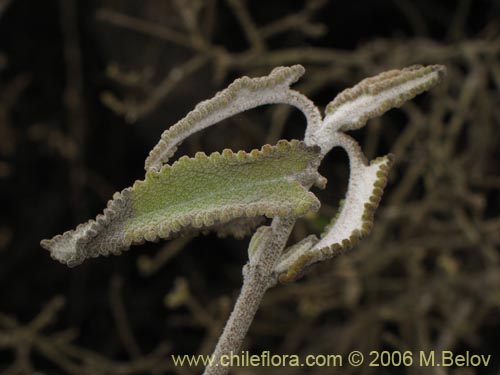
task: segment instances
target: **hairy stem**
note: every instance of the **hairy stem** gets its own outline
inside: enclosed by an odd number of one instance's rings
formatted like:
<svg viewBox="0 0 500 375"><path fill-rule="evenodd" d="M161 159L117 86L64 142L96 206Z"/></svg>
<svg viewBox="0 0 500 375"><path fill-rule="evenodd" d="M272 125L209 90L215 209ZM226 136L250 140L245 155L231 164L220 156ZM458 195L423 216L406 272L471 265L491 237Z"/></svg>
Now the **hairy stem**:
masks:
<svg viewBox="0 0 500 375"><path fill-rule="evenodd" d="M253 256L244 268L244 276L243 285L233 310L220 337L212 356L213 364L205 369L204 375L222 375L227 373L230 368L228 363L231 353L238 353L263 297L266 291L276 283L277 279L273 272L275 266L284 248L296 220L290 218L276 217L271 223L272 234L258 253Z"/></svg>

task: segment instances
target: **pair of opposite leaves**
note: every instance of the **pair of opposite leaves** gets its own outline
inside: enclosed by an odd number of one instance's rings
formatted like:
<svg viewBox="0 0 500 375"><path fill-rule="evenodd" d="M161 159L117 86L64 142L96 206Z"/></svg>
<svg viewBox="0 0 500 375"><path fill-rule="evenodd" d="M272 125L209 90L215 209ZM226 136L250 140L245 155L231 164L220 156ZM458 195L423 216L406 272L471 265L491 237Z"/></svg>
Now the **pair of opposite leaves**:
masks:
<svg viewBox="0 0 500 375"><path fill-rule="evenodd" d="M120 253L134 244L203 231L214 230L222 234L246 235L258 225L263 217L300 217L319 208L320 202L309 190L313 183L325 186L325 180L317 172L321 159L332 147L339 146L346 148L350 161L350 175L347 194L336 216L320 239L312 235L285 251L275 269L282 281L294 281L311 264L333 256L343 249L351 247L372 229L374 212L382 195L391 161L391 156L380 157L368 164L359 147L344 131L361 127L370 119L398 106L441 81L446 70L441 66L415 66L399 70L392 70L364 80L339 94L326 108L326 115L323 119L316 106L307 98L289 87L305 72L301 65L276 68L267 76L253 79L246 77L238 79L212 99L200 103L188 115L163 133L160 141L153 149L145 162L146 178L115 194L102 214L70 231L41 242L42 247L49 250L52 257L69 266L78 265L87 258ZM198 152L194 158L182 157L172 165L165 164L174 153L178 144L194 133L233 115L262 104L285 103L295 106L303 112L307 120L305 141L280 141L274 146L266 145L260 150L232 152L228 150L208 156ZM249 247L250 251L267 235L266 227L261 227L255 234Z"/></svg>

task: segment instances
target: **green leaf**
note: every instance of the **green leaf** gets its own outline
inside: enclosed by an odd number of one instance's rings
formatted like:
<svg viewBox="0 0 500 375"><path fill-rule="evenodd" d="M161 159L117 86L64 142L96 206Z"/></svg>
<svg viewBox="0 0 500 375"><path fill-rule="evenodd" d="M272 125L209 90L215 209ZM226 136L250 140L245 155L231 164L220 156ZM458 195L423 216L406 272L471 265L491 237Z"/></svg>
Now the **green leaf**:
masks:
<svg viewBox="0 0 500 375"><path fill-rule="evenodd" d="M213 229L239 218L251 219L264 215L268 217L283 216L298 217L319 208L319 200L306 189L317 179L318 147L307 147L300 141L281 141L275 146L266 145L259 151L233 153L229 150L207 156L198 152L194 158L182 157L171 166L166 164L159 172L147 172L145 180L135 182L133 186L115 194L102 215L50 240L42 240L41 245L50 251L54 258L70 266L75 266L87 258L101 255L118 254L127 249L133 244L171 238L177 235Z"/></svg>

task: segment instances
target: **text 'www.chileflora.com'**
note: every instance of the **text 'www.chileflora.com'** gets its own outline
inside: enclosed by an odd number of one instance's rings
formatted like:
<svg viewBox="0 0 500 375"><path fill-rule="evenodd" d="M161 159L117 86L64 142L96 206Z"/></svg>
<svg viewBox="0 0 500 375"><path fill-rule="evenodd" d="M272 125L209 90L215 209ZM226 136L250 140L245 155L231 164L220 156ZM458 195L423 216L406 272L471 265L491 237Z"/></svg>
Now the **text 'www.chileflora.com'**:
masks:
<svg viewBox="0 0 500 375"><path fill-rule="evenodd" d="M456 353L448 350L438 351L371 351L367 353L355 350L345 354L307 354L303 355L289 354L273 354L269 351L264 351L259 354L252 354L247 351L222 355L218 360L210 355L202 355L172 354L171 359L174 366L201 367L213 366L232 367L358 367L362 366L377 367L488 367L492 358L491 354L486 354L467 352Z"/></svg>

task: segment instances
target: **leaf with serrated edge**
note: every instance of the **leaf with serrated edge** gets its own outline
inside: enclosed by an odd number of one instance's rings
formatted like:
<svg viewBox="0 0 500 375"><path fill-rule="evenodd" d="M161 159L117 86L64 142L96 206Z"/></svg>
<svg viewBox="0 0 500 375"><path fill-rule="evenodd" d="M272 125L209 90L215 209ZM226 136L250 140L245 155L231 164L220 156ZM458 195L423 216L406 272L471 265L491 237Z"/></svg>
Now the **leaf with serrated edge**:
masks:
<svg viewBox="0 0 500 375"><path fill-rule="evenodd" d="M338 214L329 225L318 242L308 247L303 247L287 256L283 257L275 268L281 282L291 282L302 276L306 268L315 263L334 257L344 250L351 248L363 237L370 233L373 223L374 213L380 201L386 182L392 159L391 154L374 160L368 166L360 162L355 168L351 168L352 175L350 177L347 196L340 206Z"/></svg>
<svg viewBox="0 0 500 375"><path fill-rule="evenodd" d="M238 113L266 104L285 103L296 107L303 112L308 121L308 127L316 129L321 121L321 115L316 106L306 97L288 87L298 80L303 74L305 70L300 64L289 67L277 67L268 76L256 78L243 77L236 80L224 90L218 93L214 98L201 102L182 119L168 129L163 133L159 142L151 151L145 162L145 171L160 169L162 164L166 162L175 152L178 144L191 135Z"/></svg>
<svg viewBox="0 0 500 375"><path fill-rule="evenodd" d="M391 70L363 80L353 87L345 90L338 95L326 108L326 115L321 126L314 132L308 134L305 140L307 144L316 144L320 146L325 154L335 145L335 132L357 129L363 127L369 119L379 116L392 108L399 107L404 103L441 82L445 75L446 69L443 65L420 66L416 65L399 70Z"/></svg>
<svg viewBox="0 0 500 375"><path fill-rule="evenodd" d="M171 166L166 165L158 172L147 172L145 180L135 182L133 186L115 194L102 215L63 234L41 242L42 246L51 252L52 257L70 266L75 266L87 258L101 255L118 254L127 249L133 244L170 238L176 235L201 231L212 228L238 218L252 218L264 215L268 217L283 216L298 217L319 208L319 200L306 189L317 177L319 147L306 147L302 141L281 141L275 146L264 145L260 151L234 153L228 150L208 156L198 152L194 158L183 157Z"/></svg>

